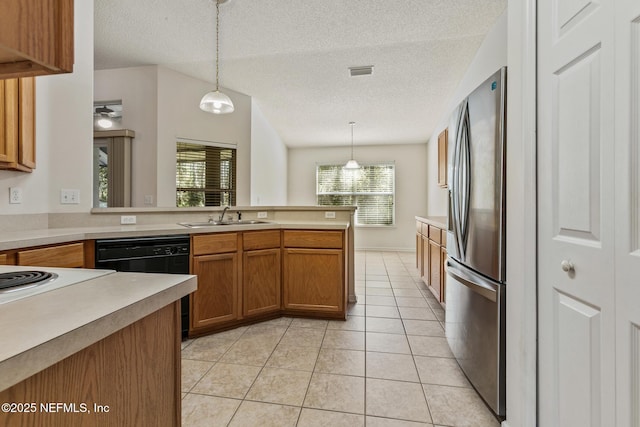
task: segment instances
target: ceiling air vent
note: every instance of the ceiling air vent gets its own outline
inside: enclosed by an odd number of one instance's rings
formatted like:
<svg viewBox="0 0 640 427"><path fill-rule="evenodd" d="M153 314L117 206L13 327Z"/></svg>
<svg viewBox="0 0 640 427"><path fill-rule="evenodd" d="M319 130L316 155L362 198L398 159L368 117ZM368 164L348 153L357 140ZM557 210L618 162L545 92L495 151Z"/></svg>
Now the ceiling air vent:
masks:
<svg viewBox="0 0 640 427"><path fill-rule="evenodd" d="M373 73L373 65L369 65L367 66L363 66L349 67L349 72L351 77L370 75Z"/></svg>

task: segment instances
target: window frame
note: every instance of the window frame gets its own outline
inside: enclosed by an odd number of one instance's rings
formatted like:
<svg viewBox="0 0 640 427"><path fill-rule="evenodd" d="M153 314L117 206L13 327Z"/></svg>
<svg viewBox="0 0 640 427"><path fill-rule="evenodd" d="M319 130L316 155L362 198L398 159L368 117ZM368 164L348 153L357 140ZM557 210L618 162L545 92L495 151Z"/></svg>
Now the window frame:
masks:
<svg viewBox="0 0 640 427"><path fill-rule="evenodd" d="M345 163L327 162L317 162L316 165L315 193L316 197L316 204L319 206L344 206L342 205L320 205L318 198L321 195L333 195L354 196L391 195L392 197L391 220L391 224L360 224L357 222L358 218L358 211L354 215L355 222L354 226L360 228L383 228L387 229L396 227L396 166L395 161L378 161L376 162L359 162L360 168L370 166L390 166L393 168L392 185L392 189L390 193L386 192L335 192L319 193L319 187L318 183L319 177L319 171L320 167L325 166L343 167ZM358 207L357 202L354 206Z"/></svg>
<svg viewBox="0 0 640 427"><path fill-rule="evenodd" d="M176 186L175 194L176 200L176 207L180 208L197 207L211 207L231 205L235 205L237 198L237 158L238 160L237 144L192 139L191 138L176 138L176 144L175 142ZM205 192L203 206L178 206L178 192L181 191L177 181L178 179L178 150L179 144L184 144L201 145L201 146L218 148L222 150L226 149L234 151L233 156L233 166L231 167L230 182L230 187L227 192L230 200L228 204L224 203L221 200L219 205L207 205L207 197ZM204 193L206 186L202 190ZM221 195L224 191L219 191ZM204 178L206 182L206 173Z"/></svg>

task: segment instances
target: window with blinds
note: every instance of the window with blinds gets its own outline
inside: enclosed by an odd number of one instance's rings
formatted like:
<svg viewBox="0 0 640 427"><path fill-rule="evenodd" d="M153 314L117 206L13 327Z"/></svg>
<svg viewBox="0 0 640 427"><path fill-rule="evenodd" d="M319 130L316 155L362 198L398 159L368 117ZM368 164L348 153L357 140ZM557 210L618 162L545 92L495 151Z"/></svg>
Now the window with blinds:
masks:
<svg viewBox="0 0 640 427"><path fill-rule="evenodd" d="M176 206L181 207L226 206L235 205L236 197L236 149L200 143L178 141L176 155Z"/></svg>
<svg viewBox="0 0 640 427"><path fill-rule="evenodd" d="M343 165L317 165L317 205L339 206L352 205L357 206L356 215L356 225L394 226L395 173L395 165L391 163L382 163L380 164L361 164L361 168L356 170L343 169Z"/></svg>

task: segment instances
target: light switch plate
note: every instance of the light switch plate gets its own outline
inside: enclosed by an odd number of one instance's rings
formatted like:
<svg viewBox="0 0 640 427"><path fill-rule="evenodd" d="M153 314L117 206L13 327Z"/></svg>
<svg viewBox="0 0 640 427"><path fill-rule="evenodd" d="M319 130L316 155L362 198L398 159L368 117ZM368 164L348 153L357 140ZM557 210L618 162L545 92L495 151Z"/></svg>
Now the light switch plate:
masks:
<svg viewBox="0 0 640 427"><path fill-rule="evenodd" d="M268 218L268 213L262 211L257 213L257 218L260 219L264 219Z"/></svg>
<svg viewBox="0 0 640 427"><path fill-rule="evenodd" d="M328 219L335 219L336 217L336 213L333 211L326 211L325 214L325 218Z"/></svg>

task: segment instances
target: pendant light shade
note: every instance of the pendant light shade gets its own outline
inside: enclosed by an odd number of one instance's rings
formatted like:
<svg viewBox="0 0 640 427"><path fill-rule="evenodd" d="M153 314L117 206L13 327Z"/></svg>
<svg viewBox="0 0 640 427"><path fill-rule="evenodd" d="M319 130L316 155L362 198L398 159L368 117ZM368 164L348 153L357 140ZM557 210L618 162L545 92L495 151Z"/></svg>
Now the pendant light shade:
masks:
<svg viewBox="0 0 640 427"><path fill-rule="evenodd" d="M344 169L348 169L352 170L356 169L360 169L360 165L358 163L355 159L353 153L354 142L353 135L353 128L355 124L355 122L348 122L351 127L351 159L345 164Z"/></svg>
<svg viewBox="0 0 640 427"><path fill-rule="evenodd" d="M234 105L230 98L225 94L219 91L219 5L229 0L212 0L216 2L216 63L215 61L216 69L216 86L215 91L207 92L202 98L200 102L200 109L206 112L216 114L223 114L232 113L234 110Z"/></svg>
<svg viewBox="0 0 640 427"><path fill-rule="evenodd" d="M206 112L217 114L223 114L230 113L234 111L234 106L230 98L226 95L217 90L206 93L203 97L200 102L200 109Z"/></svg>

